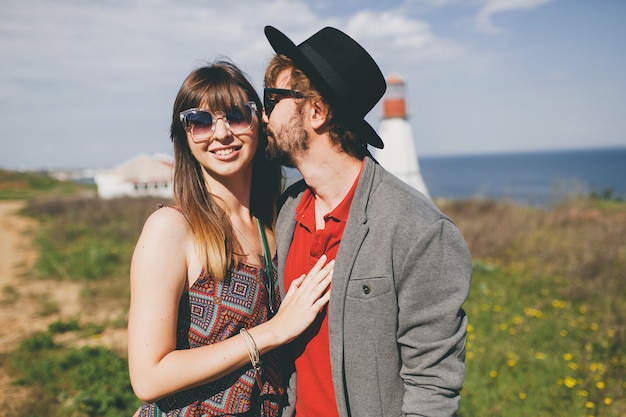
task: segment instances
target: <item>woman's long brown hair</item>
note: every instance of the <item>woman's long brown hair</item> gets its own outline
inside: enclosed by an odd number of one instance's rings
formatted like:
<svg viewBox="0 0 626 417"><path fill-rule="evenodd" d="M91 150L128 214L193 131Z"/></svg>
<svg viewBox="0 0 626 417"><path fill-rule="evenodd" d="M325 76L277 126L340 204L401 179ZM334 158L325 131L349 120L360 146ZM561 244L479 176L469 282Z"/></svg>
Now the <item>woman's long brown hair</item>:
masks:
<svg viewBox="0 0 626 417"><path fill-rule="evenodd" d="M250 208L253 215L260 219L264 226L273 229L276 217L276 202L282 188L282 172L279 163L270 162L263 154L267 141L261 122L262 105L258 95L242 71L229 61L218 61L213 64L201 67L193 71L184 81L174 102L170 135L174 145L175 164L173 185L174 201L186 217L192 229L197 248L206 274L216 280L222 280L228 271L238 260L237 254L240 250L229 216L218 204L205 183L202 168L191 152L188 144L187 135L179 118L179 113L187 109L206 105L215 110L223 110L235 108L248 101L254 101L257 107L258 145L253 161Z"/></svg>

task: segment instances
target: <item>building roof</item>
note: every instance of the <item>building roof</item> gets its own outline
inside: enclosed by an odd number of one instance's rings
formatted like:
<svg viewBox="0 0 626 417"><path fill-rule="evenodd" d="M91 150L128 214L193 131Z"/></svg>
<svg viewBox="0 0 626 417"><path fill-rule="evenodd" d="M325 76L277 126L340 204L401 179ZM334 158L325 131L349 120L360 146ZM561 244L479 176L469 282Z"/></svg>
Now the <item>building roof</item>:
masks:
<svg viewBox="0 0 626 417"><path fill-rule="evenodd" d="M101 174L108 175L123 176L128 182L137 182L141 183L146 182L170 181L172 177L173 167L173 161L169 157L161 155L150 156L145 154L141 154Z"/></svg>

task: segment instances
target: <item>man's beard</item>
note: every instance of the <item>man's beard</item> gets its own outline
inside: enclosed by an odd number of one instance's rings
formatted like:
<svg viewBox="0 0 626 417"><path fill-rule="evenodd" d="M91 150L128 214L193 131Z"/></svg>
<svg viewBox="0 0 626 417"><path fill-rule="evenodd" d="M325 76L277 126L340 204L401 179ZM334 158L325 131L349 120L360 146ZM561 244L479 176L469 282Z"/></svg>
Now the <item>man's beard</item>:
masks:
<svg viewBox="0 0 626 417"><path fill-rule="evenodd" d="M266 126L266 131L268 135L268 143L265 149L265 154L268 159L279 162L286 167L295 168L297 167L296 163L299 158L305 154L309 147L309 135L303 127L300 119L297 115L290 119L288 123L280 128L278 132L274 132Z"/></svg>

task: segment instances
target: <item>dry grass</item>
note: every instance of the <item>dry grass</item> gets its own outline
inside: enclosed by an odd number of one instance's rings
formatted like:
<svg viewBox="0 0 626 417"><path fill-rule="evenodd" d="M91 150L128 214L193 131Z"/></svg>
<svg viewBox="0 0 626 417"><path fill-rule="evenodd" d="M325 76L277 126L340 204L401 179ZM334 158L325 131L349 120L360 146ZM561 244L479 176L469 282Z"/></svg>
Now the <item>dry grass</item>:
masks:
<svg viewBox="0 0 626 417"><path fill-rule="evenodd" d="M593 299L595 308L602 311L604 319L613 322L612 327L623 333L626 329L626 288L623 284L626 268L626 203L586 200L569 201L544 209L519 206L510 203L487 200L465 200L439 204L443 211L453 219L463 233L475 261L499 264L523 270L528 277L551 277L564 283L559 290L562 297L568 300Z"/></svg>

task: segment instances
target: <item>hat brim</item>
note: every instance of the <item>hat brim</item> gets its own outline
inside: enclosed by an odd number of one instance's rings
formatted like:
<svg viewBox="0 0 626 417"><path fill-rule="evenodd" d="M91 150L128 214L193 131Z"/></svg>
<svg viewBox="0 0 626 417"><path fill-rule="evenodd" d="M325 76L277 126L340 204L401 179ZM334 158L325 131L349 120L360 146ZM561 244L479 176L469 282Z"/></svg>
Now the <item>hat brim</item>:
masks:
<svg viewBox="0 0 626 417"><path fill-rule="evenodd" d="M285 35L277 29L271 26L266 26L264 30L267 39L276 53L283 55L291 59L322 91L336 98L330 86L326 81L324 77L298 47L298 46ZM384 143L372 126L363 119L359 117L355 117L350 120L354 123L356 134L365 138L367 143L377 148L381 149L384 147ZM345 107L347 114L350 114L350 109Z"/></svg>

